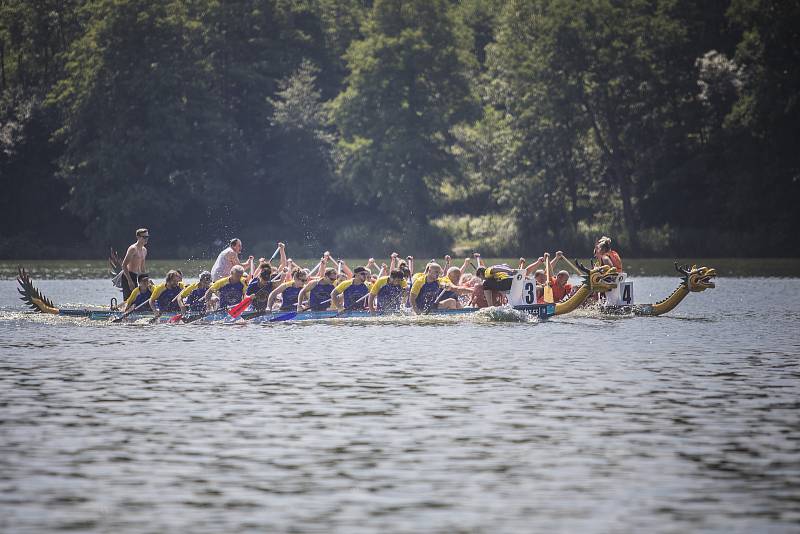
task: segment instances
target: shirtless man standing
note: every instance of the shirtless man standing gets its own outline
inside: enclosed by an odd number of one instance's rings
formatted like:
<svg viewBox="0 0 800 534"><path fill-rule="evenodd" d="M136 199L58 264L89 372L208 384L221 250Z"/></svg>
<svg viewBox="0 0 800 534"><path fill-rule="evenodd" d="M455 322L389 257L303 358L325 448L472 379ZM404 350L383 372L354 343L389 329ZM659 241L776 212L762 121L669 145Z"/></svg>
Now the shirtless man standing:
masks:
<svg viewBox="0 0 800 534"><path fill-rule="evenodd" d="M138 278L140 274L146 273L145 264L147 254L147 250L145 246L149 238L149 231L145 228L141 228L136 231L136 242L128 247L126 254L122 262L122 270L123 274L122 281L123 299L127 300L128 296L138 285Z"/></svg>

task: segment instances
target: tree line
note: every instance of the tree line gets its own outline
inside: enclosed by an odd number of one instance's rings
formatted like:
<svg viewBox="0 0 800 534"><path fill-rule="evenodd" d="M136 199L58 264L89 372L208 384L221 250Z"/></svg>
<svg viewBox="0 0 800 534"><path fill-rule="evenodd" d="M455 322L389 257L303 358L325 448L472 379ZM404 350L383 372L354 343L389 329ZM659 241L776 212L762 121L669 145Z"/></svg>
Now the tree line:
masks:
<svg viewBox="0 0 800 534"><path fill-rule="evenodd" d="M7 0L0 3L0 176L2 180L0 257L95 255L128 244L136 227L149 226L156 256L202 256L235 235L266 252L277 238L315 257L323 246L344 255L384 254L398 248L422 255L479 248L486 254L511 254L557 248L587 254L595 237L608 233L628 255L795 256L800 252L795 201L800 190L800 2L772 0L461 0Z"/></svg>

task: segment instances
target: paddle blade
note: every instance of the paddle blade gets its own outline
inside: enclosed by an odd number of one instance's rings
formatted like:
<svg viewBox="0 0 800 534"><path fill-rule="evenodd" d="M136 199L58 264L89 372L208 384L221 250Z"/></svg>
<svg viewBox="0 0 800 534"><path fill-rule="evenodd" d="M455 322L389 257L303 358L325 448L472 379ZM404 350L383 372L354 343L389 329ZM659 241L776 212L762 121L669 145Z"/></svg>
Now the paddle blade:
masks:
<svg viewBox="0 0 800 534"><path fill-rule="evenodd" d="M550 284L546 284L544 287L544 302L547 303L553 303L554 299L553 290Z"/></svg>
<svg viewBox="0 0 800 534"><path fill-rule="evenodd" d="M179 313L169 319L168 323L173 324L178 322L182 319L183 315L184 314Z"/></svg>
<svg viewBox="0 0 800 534"><path fill-rule="evenodd" d="M297 312L289 312L272 318L267 322L277 322L290 320L296 317L297 316Z"/></svg>
<svg viewBox="0 0 800 534"><path fill-rule="evenodd" d="M229 309L229 315L234 318L238 318L250 304L252 300L252 296L247 296L240 301L237 305Z"/></svg>

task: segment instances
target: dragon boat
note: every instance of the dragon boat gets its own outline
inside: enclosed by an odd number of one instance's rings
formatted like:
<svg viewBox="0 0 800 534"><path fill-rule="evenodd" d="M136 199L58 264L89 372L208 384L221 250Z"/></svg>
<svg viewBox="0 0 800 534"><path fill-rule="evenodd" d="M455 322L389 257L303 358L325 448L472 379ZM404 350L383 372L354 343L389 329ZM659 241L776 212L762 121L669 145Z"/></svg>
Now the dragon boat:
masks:
<svg viewBox="0 0 800 534"><path fill-rule="evenodd" d="M715 269L703 266L681 266L675 262L675 268L682 277L679 286L667 297L655 303L637 304L633 302L633 283L622 274L618 277L616 287L605 295L601 301L599 309L602 313L617 315L658 316L669 312L677 306L691 293L698 293L715 287L714 279L717 273Z"/></svg>
<svg viewBox="0 0 800 534"><path fill-rule="evenodd" d="M583 283L570 297L561 302L541 304L536 302L536 289L535 280L520 270L514 278L511 289L508 293L509 308L542 320L569 313L578 308L594 293L613 291L616 287L617 271L612 267L602 266L589 269L578 263L583 273ZM114 298L109 308L64 308L58 306L36 288L30 276L23 268L19 266L17 281L19 285L18 291L21 299L33 312L73 317L81 317L96 320L111 320L124 318L131 321L137 321L147 318L156 322L169 322L175 317L176 313L164 313L157 317L151 311L135 312L126 316L116 308ZM247 311L242 316L242 320L258 323L265 323L286 320L294 321L359 318L374 316L408 315L408 312L392 312L372 314L364 310L350 310L345 312L329 311L307 311L295 313L283 311L265 312ZM190 316L186 322L212 323L234 321L224 309L199 316ZM448 310L431 309L426 315L439 316L468 316L486 308L467 308Z"/></svg>

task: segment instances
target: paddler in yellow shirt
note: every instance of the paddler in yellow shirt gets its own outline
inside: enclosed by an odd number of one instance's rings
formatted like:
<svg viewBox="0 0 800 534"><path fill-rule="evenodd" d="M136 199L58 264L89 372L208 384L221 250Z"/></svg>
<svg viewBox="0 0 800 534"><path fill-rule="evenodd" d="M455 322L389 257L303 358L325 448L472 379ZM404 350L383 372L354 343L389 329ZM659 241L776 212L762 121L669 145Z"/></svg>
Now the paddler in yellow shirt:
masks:
<svg viewBox="0 0 800 534"><path fill-rule="evenodd" d="M159 314L166 312L175 312L179 311L179 305L177 301L181 292L185 288L182 279L182 273L178 270L169 270L166 275L165 282L157 286L153 289L149 301L151 309L155 312Z"/></svg>
<svg viewBox="0 0 800 534"><path fill-rule="evenodd" d="M410 299L413 310L418 314L423 314L436 309L458 309L462 306L457 299L451 298L442 298L443 294L452 287L452 283L446 277L442 277L442 268L438 263L432 262L426 266L424 276L416 278L412 285L410 292Z"/></svg>
<svg viewBox="0 0 800 534"><path fill-rule="evenodd" d="M239 303L245 295L246 285L244 275L244 268L240 265L235 265L231 268L229 277L222 278L211 284L204 297L206 301L211 303L212 309L217 302L220 309L226 309ZM215 293L219 296L214 295Z"/></svg>
<svg viewBox="0 0 800 534"><path fill-rule="evenodd" d="M353 271L353 277L338 284L330 293L331 299L338 311L344 310L363 309L367 308L367 299L364 297L370 292L370 285L367 281L370 274L368 270L363 266L358 266Z"/></svg>

